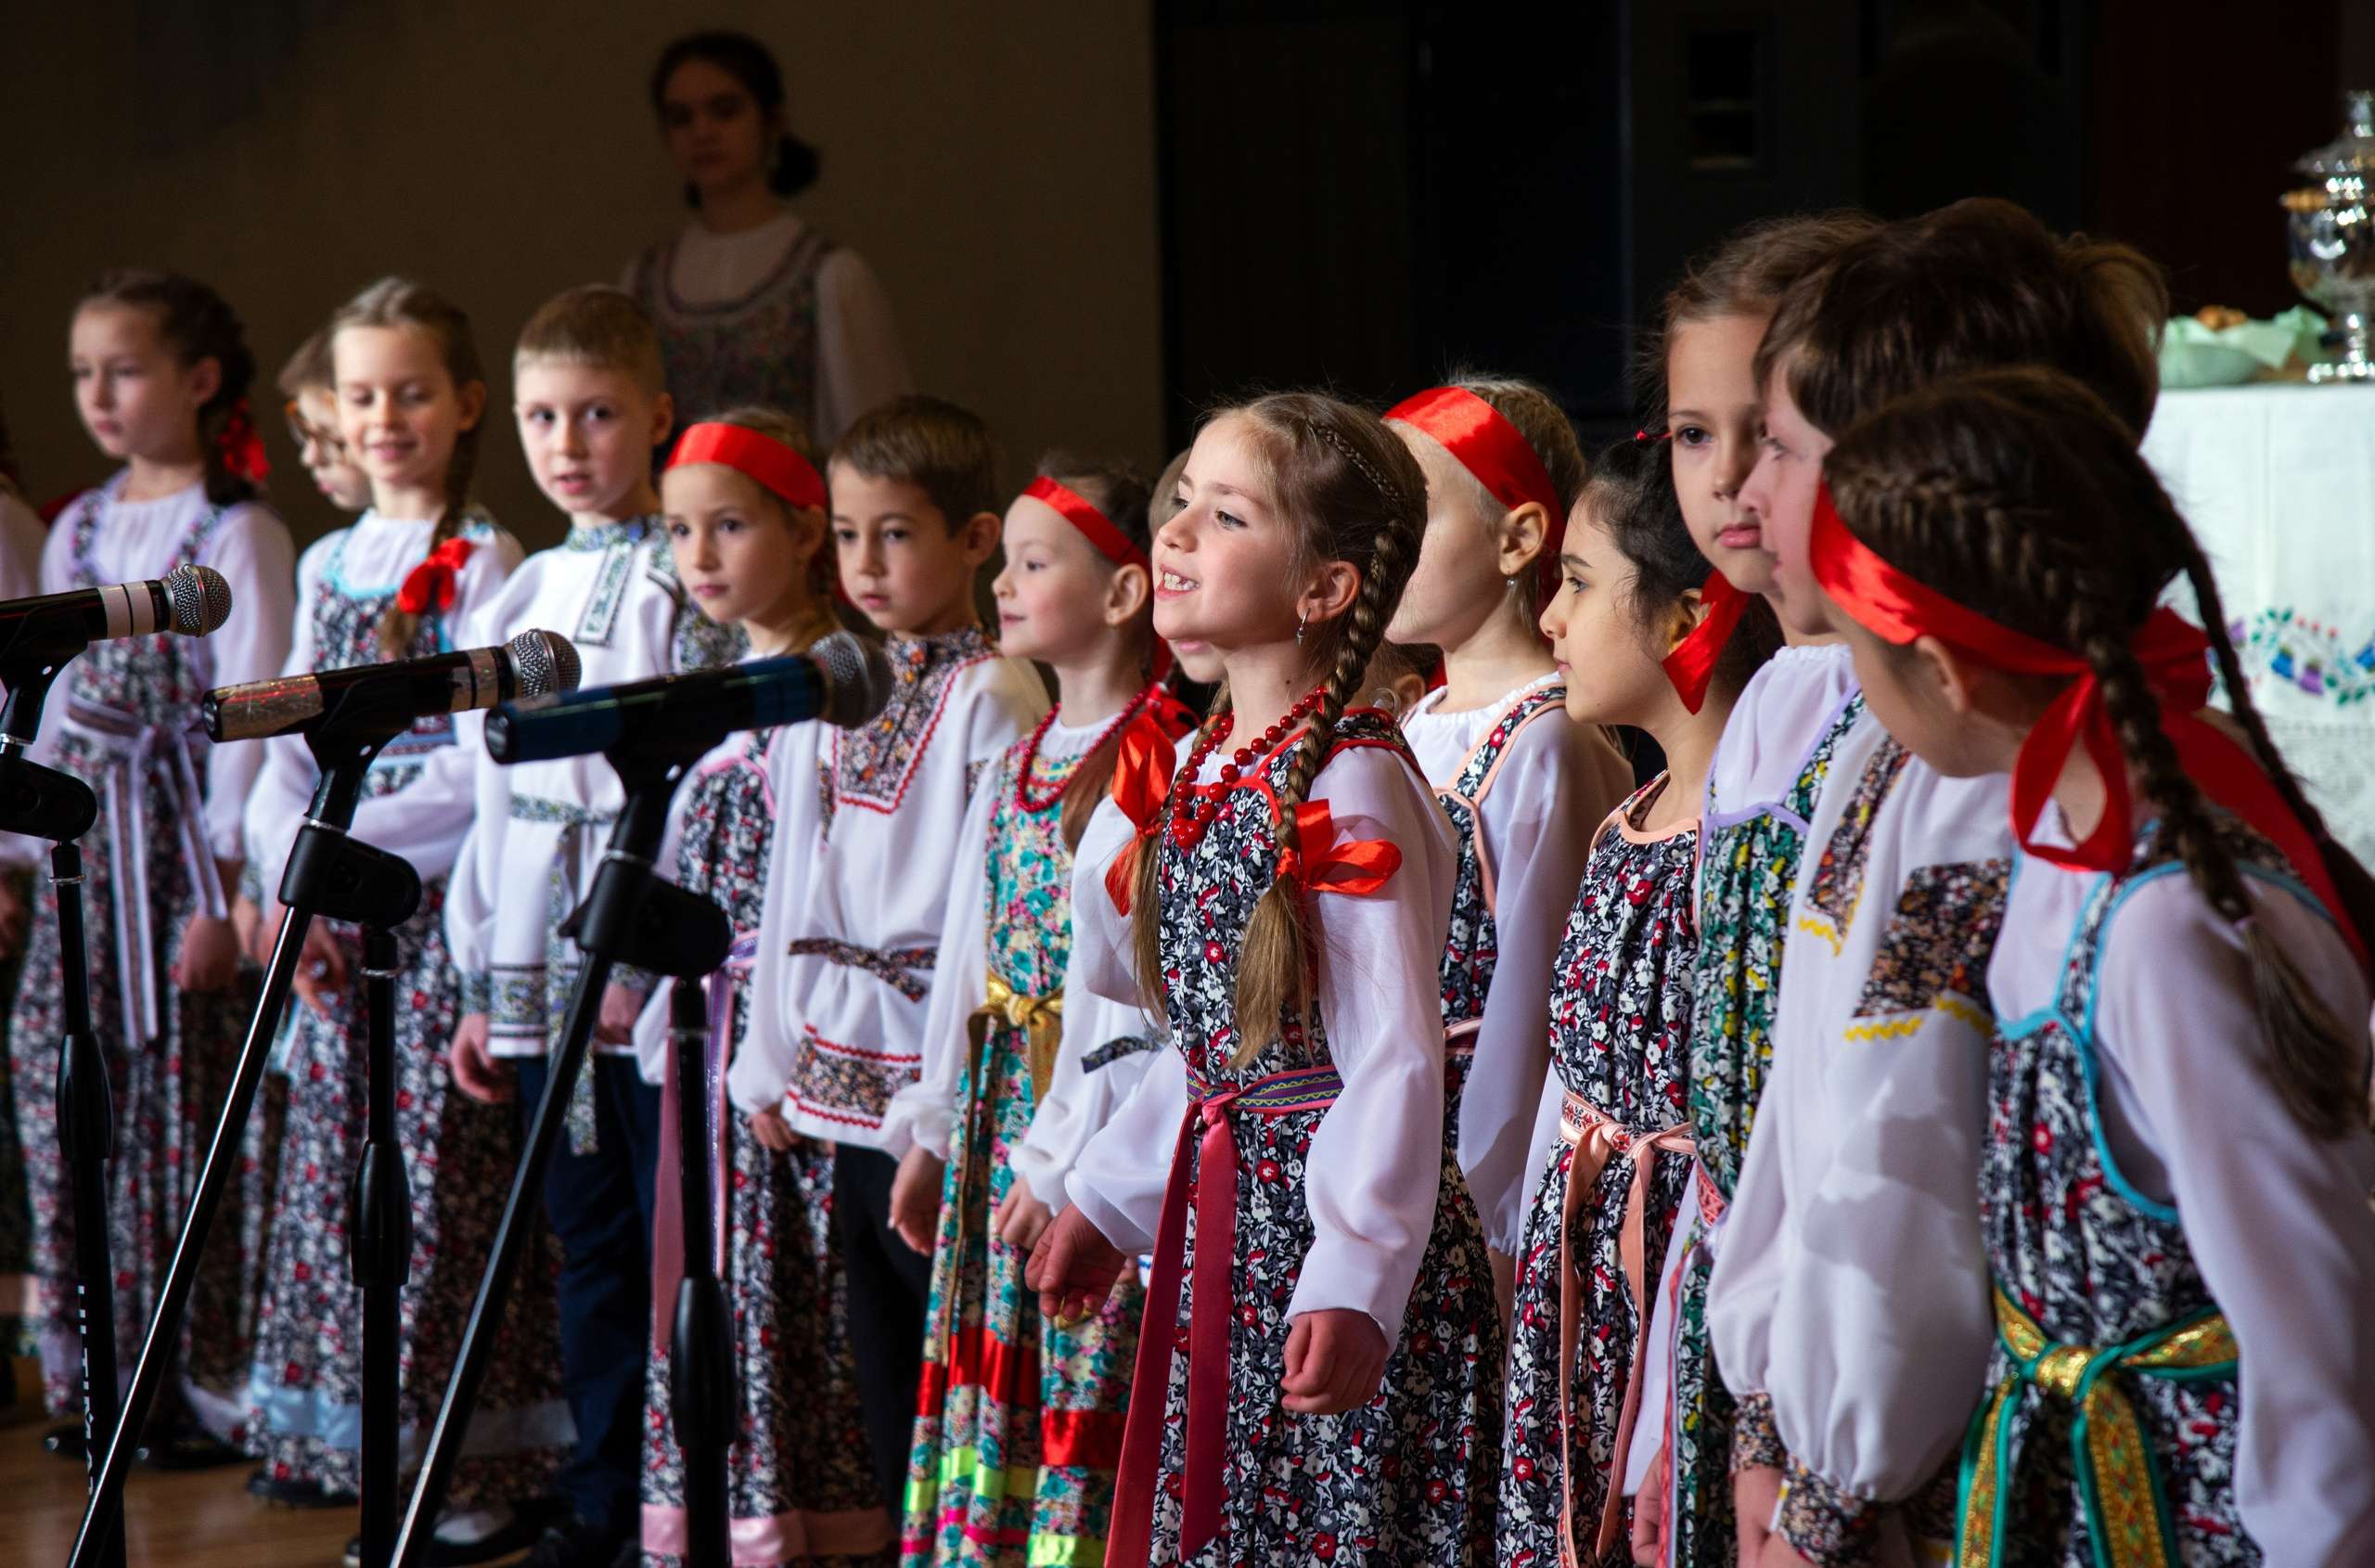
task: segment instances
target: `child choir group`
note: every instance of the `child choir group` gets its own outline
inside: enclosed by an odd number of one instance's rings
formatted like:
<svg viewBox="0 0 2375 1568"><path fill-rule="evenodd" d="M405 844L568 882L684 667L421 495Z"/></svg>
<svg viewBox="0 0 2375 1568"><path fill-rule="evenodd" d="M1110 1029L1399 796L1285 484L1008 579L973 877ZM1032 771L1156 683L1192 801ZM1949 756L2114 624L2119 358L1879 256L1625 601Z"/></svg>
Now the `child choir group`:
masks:
<svg viewBox="0 0 2375 1568"><path fill-rule="evenodd" d="M315 779L298 741L207 747L194 718L210 686L561 632L594 686L800 650L845 620L882 638L895 682L878 718L732 737L683 786L662 868L728 912L738 940L710 995L727 1116L717 1234L679 1233L666 998L636 975L613 982L433 1550L453 1564L533 1545L548 1568L684 1554L683 1464L669 1430L668 1317L687 1247L711 1247L729 1289L741 1415L730 1475L734 1561L1023 1564L2336 1564L2375 1561L2375 1148L2367 1130L2369 891L2267 742L2199 546L2139 456L2166 294L2145 260L1981 199L1894 224L1839 213L1757 224L1699 262L1667 296L1644 430L1593 456L1539 386L1465 374L1379 413L1305 392L1215 409L1155 486L1126 463L1052 453L1009 501L981 419L918 395L866 411L820 456L790 412L674 406L648 315L618 289L571 289L528 322L512 362L518 434L569 535L530 557L469 499L488 392L464 315L426 287L390 278L343 305L283 379L309 469L354 520L298 558L252 482L249 353L219 297L172 274L109 274L73 315L72 373L90 435L123 469L65 509L40 554L44 591L213 566L238 607L215 636L99 642L74 663L35 752L101 786L103 817L85 846L94 1014L114 1054L121 1133L109 1195L119 1325L136 1343L247 1019L279 873ZM623 799L598 758L493 766L469 714L421 722L375 765L354 831L413 860L430 891L401 935L398 1101L415 1212L402 1398L416 1462L579 965L565 932ZM358 942L327 926L308 940L272 1102L196 1295L156 1463L253 1454L269 1501L344 1504L355 1488L361 1355L343 1215L364 1118ZM33 919L9 1037L27 1323L54 1412L75 1409L71 1240L51 1102L61 978L53 922ZM1655 740L1664 769L1636 788L1630 734Z"/></svg>

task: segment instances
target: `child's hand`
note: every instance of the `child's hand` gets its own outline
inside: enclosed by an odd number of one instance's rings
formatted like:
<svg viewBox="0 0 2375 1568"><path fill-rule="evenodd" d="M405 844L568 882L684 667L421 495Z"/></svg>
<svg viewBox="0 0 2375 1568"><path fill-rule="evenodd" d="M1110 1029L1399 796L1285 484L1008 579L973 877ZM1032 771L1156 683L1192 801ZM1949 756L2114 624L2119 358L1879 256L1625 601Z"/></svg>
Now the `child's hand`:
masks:
<svg viewBox="0 0 2375 1568"><path fill-rule="evenodd" d="M253 924L245 936L245 950L249 958L260 966L268 966L272 949L276 943L286 914L286 907L275 897L267 895L261 906L250 906L256 910ZM239 916L236 905L233 912L236 924Z"/></svg>
<svg viewBox="0 0 2375 1568"><path fill-rule="evenodd" d="M230 919L209 917L201 911L193 914L184 930L179 952L169 977L174 986L186 992L207 994L221 992L229 986L237 973L241 951Z"/></svg>
<svg viewBox="0 0 2375 1568"><path fill-rule="evenodd" d="M634 1030L648 999L648 992L614 981L606 985L593 1035L596 1044L625 1046L633 1043Z"/></svg>
<svg viewBox="0 0 2375 1568"><path fill-rule="evenodd" d="M459 1022L446 1059L456 1085L469 1097L482 1103L502 1103L513 1099L514 1089L510 1073L493 1058L488 1047L489 1015L480 1012L464 1015Z"/></svg>
<svg viewBox="0 0 2375 1568"><path fill-rule="evenodd" d="M1333 1308L1305 1313L1293 1320L1286 1348L1280 1386L1286 1409L1299 1414L1333 1415L1357 1408L1376 1397L1391 1348L1376 1320L1357 1309Z"/></svg>
<svg viewBox="0 0 2375 1568"><path fill-rule="evenodd" d="M1017 1176L996 1212L993 1224L994 1232L1011 1249L1027 1254L1032 1252L1053 1220L1053 1211L1034 1196L1026 1178Z"/></svg>
<svg viewBox="0 0 2375 1568"><path fill-rule="evenodd" d="M788 1152L794 1146L795 1135L777 1109L768 1108L750 1113L746 1118L751 1135L762 1147L775 1152Z"/></svg>
<svg viewBox="0 0 2375 1568"><path fill-rule="evenodd" d="M1737 1471L1732 1477L1735 1503L1739 1562L1742 1564L1761 1564L1769 1538L1787 1549L1785 1544L1771 1536L1770 1525L1778 1499L1783 1472L1775 1466L1754 1465Z"/></svg>
<svg viewBox="0 0 2375 1568"><path fill-rule="evenodd" d="M241 953L255 958L262 913L255 902L242 893L231 900L230 918Z"/></svg>
<svg viewBox="0 0 2375 1568"><path fill-rule="evenodd" d="M347 979L342 950L326 925L317 919L309 928L293 976L293 987L300 997L319 1016L329 1017L335 998L344 987Z"/></svg>
<svg viewBox="0 0 2375 1568"><path fill-rule="evenodd" d="M1640 1490L1634 1499L1631 1534L1631 1557L1638 1568L1662 1568L1667 1554L1665 1510L1669 1459L1668 1450L1662 1446L1650 1463Z"/></svg>
<svg viewBox="0 0 2375 1568"><path fill-rule="evenodd" d="M901 1161L891 1195L890 1219L892 1228L911 1250L930 1256L934 1249L945 1163L919 1144L910 1148Z"/></svg>
<svg viewBox="0 0 2375 1568"><path fill-rule="evenodd" d="M1100 1308L1130 1258L1109 1241L1074 1204L1055 1218L1033 1253L1027 1270L1027 1284L1040 1292L1041 1312L1059 1325L1069 1326Z"/></svg>
<svg viewBox="0 0 2375 1568"><path fill-rule="evenodd" d="M0 961L5 961L19 949L27 931L30 914L27 901L20 893L16 877L11 873L0 873Z"/></svg>

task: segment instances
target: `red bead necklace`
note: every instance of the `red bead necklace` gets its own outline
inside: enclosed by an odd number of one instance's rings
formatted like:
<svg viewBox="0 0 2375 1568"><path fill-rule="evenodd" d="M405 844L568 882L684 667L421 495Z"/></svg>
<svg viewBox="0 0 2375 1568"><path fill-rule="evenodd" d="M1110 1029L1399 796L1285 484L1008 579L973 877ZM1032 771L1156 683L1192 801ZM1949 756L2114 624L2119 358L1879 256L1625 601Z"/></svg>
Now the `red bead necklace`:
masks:
<svg viewBox="0 0 2375 1568"><path fill-rule="evenodd" d="M1226 713L1198 739L1173 791L1169 827L1174 842L1184 848L1194 846L1217 814L1221 798L1235 787L1247 769L1277 749L1293 728L1321 705L1326 688L1316 688L1300 699L1266 730L1252 746L1238 748L1221 767L1213 785L1197 783L1204 763L1233 730L1235 713Z"/></svg>
<svg viewBox="0 0 2375 1568"><path fill-rule="evenodd" d="M1033 797L1028 788L1043 738L1059 716L1060 701L1048 710L1028 738L1018 769L1012 799L1017 811L1033 816L1057 805L1071 782L1069 773L1043 797ZM1154 699L1161 683L1151 681L1111 720L1081 754L1084 758L1093 753Z"/></svg>

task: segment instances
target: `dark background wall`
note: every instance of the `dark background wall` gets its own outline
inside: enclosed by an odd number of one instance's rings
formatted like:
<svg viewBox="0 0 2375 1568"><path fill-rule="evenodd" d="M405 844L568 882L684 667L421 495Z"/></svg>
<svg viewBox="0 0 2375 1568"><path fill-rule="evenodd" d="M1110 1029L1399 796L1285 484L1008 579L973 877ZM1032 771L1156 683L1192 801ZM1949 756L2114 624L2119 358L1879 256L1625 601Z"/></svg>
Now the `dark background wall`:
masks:
<svg viewBox="0 0 2375 1568"><path fill-rule="evenodd" d="M1256 386L1325 382L1364 398L1394 398L1468 361L1546 379L1594 434L1630 429L1637 331L1684 260L1752 216L1850 201L1897 214L1981 191L2019 197L2052 219L2136 242L2169 268L2182 309L2215 301L2266 314L2290 302L2277 205L2295 157L2336 134L2340 86L2375 84L2375 5L2351 0L1603 0L1492 9L1414 0L917 0L902 6L725 0L689 9L549 0L469 6L458 0L147 0L77 8L12 1L0 19L0 389L32 490L47 498L106 471L75 422L63 368L66 317L83 280L114 262L163 262L214 281L243 313L268 369L341 297L382 271L413 270L471 309L504 405L510 338L535 302L568 283L608 277L684 215L642 96L646 67L664 39L695 24L749 27L783 57L795 127L825 148L825 178L799 205L885 277L921 384L980 407L1003 435L1012 472L1053 443L1161 459L1213 400ZM507 437L490 443L484 498L533 544L558 533ZM287 466L275 492L303 536L334 521ZM262 420L277 460L294 459L269 417Z"/></svg>

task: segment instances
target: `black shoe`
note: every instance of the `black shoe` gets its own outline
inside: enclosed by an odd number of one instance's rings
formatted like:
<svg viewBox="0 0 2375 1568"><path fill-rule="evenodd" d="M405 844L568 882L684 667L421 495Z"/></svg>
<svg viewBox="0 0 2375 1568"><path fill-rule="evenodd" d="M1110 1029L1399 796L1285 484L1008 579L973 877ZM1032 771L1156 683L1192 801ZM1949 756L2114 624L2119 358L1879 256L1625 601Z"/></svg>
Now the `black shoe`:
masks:
<svg viewBox="0 0 2375 1568"><path fill-rule="evenodd" d="M623 1551L639 1550L639 1543L635 1535L608 1530L572 1519L547 1527L535 1542L524 1562L524 1568L611 1568Z"/></svg>
<svg viewBox="0 0 2375 1568"><path fill-rule="evenodd" d="M46 1452L75 1463L88 1465L88 1454L83 1423L77 1421L58 1425L44 1434L41 1445Z"/></svg>
<svg viewBox="0 0 2375 1568"><path fill-rule="evenodd" d="M245 1486L249 1493L268 1505L295 1510L323 1510L351 1507L358 1501L353 1494L332 1490L319 1481L273 1475L268 1466L259 1466L250 1476Z"/></svg>
<svg viewBox="0 0 2375 1568"><path fill-rule="evenodd" d="M512 1517L505 1525L472 1542L456 1542L433 1536L417 1560L423 1568L469 1568L511 1557L533 1546L541 1548L544 1521L550 1516L547 1510L522 1504L514 1509ZM348 1541L344 1555L344 1568L363 1568L362 1540L358 1535Z"/></svg>
<svg viewBox="0 0 2375 1568"><path fill-rule="evenodd" d="M193 1423L183 1422L150 1436L136 1448L135 1458L153 1470L169 1472L212 1469L245 1462L249 1456Z"/></svg>

